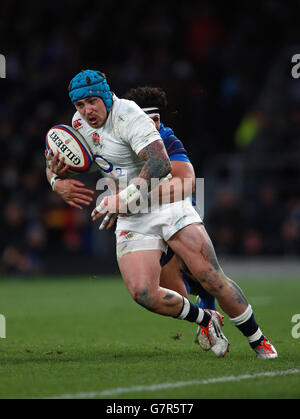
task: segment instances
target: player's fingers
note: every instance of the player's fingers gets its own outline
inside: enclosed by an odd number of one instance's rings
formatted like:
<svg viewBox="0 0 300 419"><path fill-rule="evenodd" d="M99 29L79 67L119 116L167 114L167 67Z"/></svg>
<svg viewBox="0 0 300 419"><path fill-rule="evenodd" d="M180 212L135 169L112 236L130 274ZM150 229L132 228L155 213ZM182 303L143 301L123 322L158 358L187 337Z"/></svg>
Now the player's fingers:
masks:
<svg viewBox="0 0 300 419"><path fill-rule="evenodd" d="M99 227L99 230L103 230L107 224L109 222L112 215L111 213L107 213L107 214L104 218L102 222Z"/></svg>
<svg viewBox="0 0 300 419"><path fill-rule="evenodd" d="M89 206L90 204L91 203L83 199L77 198L73 198L73 202L75 202L79 204L86 205L84 206Z"/></svg>
<svg viewBox="0 0 300 419"><path fill-rule="evenodd" d="M106 228L108 230L113 226L116 220L117 216L116 214L113 214L111 217L109 222Z"/></svg>
<svg viewBox="0 0 300 419"><path fill-rule="evenodd" d="M61 175L65 174L68 170L69 169L69 165L67 164L66 163L62 169L58 169L60 173L60 175Z"/></svg>
<svg viewBox="0 0 300 419"><path fill-rule="evenodd" d="M79 192L77 193L81 193L93 195L94 193L94 191L86 188L82 188L78 187L75 185L73 186L75 186L74 191Z"/></svg>
<svg viewBox="0 0 300 419"><path fill-rule="evenodd" d="M53 161L55 164L58 164L59 156L59 152L57 152L54 154Z"/></svg>
<svg viewBox="0 0 300 419"><path fill-rule="evenodd" d="M84 209L79 205L74 202L75 201L68 201L68 204L72 207L79 209L83 210L81 209Z"/></svg>
<svg viewBox="0 0 300 419"><path fill-rule="evenodd" d="M58 159L59 153L55 153L57 154L54 154L53 158L50 159L50 168L53 173L58 174L57 171Z"/></svg>
<svg viewBox="0 0 300 419"><path fill-rule="evenodd" d="M45 158L46 156L47 160L51 160L53 157L53 152L52 154L51 149L45 149Z"/></svg>
<svg viewBox="0 0 300 419"><path fill-rule="evenodd" d="M53 156L49 150L45 150L45 155L47 160L50 161L53 159Z"/></svg>
<svg viewBox="0 0 300 419"><path fill-rule="evenodd" d="M106 212L102 212L104 213L98 213L94 215L92 219L94 222L101 218L102 216L106 214Z"/></svg>
<svg viewBox="0 0 300 419"><path fill-rule="evenodd" d="M64 165L64 160L65 160L64 156L58 161L57 170L59 171L63 169Z"/></svg>
<svg viewBox="0 0 300 419"><path fill-rule="evenodd" d="M97 216L97 220L99 217L98 215L100 214L104 215L107 211L106 209L105 211L105 205L107 201L107 197L105 197L100 203L99 205L95 207L91 214L91 217L93 217Z"/></svg>
<svg viewBox="0 0 300 419"><path fill-rule="evenodd" d="M78 180L74 179L70 179L69 182L73 184L75 186L84 186L84 183Z"/></svg>
<svg viewBox="0 0 300 419"><path fill-rule="evenodd" d="M104 215L106 215L107 212L104 208L104 210L96 212L92 217L93 221L96 221Z"/></svg>
<svg viewBox="0 0 300 419"><path fill-rule="evenodd" d="M93 202L93 198L84 194L76 193L72 195L75 200L75 198L77 199L81 199L89 203L89 204Z"/></svg>
<svg viewBox="0 0 300 419"><path fill-rule="evenodd" d="M91 214L91 216L92 218L98 214L98 212L97 208L98 207L94 208Z"/></svg>

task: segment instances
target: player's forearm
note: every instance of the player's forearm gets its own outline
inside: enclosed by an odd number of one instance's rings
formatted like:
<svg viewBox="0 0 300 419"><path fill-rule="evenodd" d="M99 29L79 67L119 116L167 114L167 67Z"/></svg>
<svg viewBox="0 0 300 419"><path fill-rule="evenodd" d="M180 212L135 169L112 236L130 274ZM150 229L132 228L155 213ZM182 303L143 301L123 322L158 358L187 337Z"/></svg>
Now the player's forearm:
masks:
<svg viewBox="0 0 300 419"><path fill-rule="evenodd" d="M170 179L166 179L151 191L151 198L152 202L167 203L171 203L183 200L187 197L192 195L194 188L194 178L186 178L174 177Z"/></svg>

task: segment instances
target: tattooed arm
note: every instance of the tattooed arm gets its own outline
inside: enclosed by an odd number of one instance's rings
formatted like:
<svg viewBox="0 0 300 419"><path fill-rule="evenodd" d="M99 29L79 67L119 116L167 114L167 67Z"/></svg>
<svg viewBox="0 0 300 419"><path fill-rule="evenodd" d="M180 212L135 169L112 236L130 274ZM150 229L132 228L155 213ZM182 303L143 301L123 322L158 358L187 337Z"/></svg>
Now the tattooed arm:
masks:
<svg viewBox="0 0 300 419"><path fill-rule="evenodd" d="M152 186L151 180L155 178L157 182L165 178L172 171L172 166L164 145L163 140L156 140L145 147L138 153L138 157L145 162L137 178L133 180L125 190L121 191L118 195L126 204L140 199L145 200L148 198L148 194L151 190ZM136 186L141 186L141 181L143 187L137 189Z"/></svg>
<svg viewBox="0 0 300 419"><path fill-rule="evenodd" d="M151 178L156 178L160 179L167 176L171 172L172 168L171 163L168 156L164 145L162 140L156 140L141 150L138 155L145 163L139 175L139 177L147 181L148 186L151 186Z"/></svg>

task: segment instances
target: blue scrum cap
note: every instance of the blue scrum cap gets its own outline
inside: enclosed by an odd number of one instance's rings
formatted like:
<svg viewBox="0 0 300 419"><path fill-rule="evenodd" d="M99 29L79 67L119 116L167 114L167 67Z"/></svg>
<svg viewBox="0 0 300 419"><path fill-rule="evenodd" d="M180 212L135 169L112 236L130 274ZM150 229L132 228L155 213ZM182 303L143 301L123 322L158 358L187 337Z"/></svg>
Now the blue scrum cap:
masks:
<svg viewBox="0 0 300 419"><path fill-rule="evenodd" d="M75 76L71 81L68 88L70 98L73 104L76 100L80 100L89 97L96 96L101 98L106 106L107 112L109 112L111 107L112 101L112 93L106 79L105 75L99 71L91 70L83 70Z"/></svg>

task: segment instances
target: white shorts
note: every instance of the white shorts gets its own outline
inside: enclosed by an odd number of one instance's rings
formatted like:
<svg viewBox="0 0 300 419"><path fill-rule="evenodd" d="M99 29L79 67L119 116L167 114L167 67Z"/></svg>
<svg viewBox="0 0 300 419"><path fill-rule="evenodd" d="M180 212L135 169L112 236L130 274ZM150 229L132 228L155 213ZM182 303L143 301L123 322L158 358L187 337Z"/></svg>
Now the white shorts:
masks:
<svg viewBox="0 0 300 419"><path fill-rule="evenodd" d="M180 201L172 204L165 204L157 211L146 213L140 213L122 217L119 215L116 230L116 244L117 258L119 258L127 253L142 250L160 250L166 253L168 247L166 242L177 232L188 225L195 223L203 223L199 215L192 205L190 199L186 198L184 201Z"/></svg>

